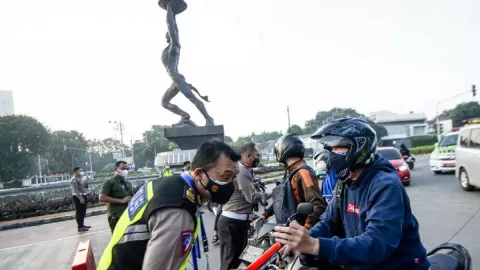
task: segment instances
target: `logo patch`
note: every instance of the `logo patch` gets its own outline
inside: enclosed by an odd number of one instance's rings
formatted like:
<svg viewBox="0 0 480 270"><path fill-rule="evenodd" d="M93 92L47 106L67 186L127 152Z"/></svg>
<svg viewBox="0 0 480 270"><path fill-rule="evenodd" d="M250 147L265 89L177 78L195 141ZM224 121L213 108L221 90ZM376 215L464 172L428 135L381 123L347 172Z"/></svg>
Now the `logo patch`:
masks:
<svg viewBox="0 0 480 270"><path fill-rule="evenodd" d="M357 216L361 215L360 214L360 207L353 204L354 203L349 202L347 208L347 212L349 213L353 213Z"/></svg>
<svg viewBox="0 0 480 270"><path fill-rule="evenodd" d="M184 257L189 251L191 247L193 242L194 232L193 230L185 230L180 233L181 248L181 257Z"/></svg>
<svg viewBox="0 0 480 270"><path fill-rule="evenodd" d="M138 190L128 204L128 208L127 209L130 220L134 219L133 218L144 205L148 202L147 197L147 195L146 184L145 184Z"/></svg>
<svg viewBox="0 0 480 270"><path fill-rule="evenodd" d="M212 185L212 188L211 188L213 192L216 192L217 191L219 187L216 185Z"/></svg>

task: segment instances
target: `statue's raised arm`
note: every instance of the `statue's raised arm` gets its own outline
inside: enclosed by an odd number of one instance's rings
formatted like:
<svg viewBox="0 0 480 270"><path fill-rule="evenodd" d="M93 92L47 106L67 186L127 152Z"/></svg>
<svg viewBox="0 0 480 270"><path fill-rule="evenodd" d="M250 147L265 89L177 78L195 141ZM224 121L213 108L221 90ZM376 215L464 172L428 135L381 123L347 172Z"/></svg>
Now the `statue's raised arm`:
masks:
<svg viewBox="0 0 480 270"><path fill-rule="evenodd" d="M171 47L180 47L179 37L178 32L178 28L176 22L174 10L174 5L175 1L172 1L168 3L167 8L167 23L168 33L171 39L170 44Z"/></svg>

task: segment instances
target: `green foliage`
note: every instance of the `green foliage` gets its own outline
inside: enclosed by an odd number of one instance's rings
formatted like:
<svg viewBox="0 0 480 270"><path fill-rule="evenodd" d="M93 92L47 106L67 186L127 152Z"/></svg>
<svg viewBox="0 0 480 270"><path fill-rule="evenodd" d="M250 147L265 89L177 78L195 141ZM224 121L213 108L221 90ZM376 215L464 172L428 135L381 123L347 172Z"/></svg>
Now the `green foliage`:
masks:
<svg viewBox="0 0 480 270"><path fill-rule="evenodd" d="M315 118L307 121L305 125L304 132L307 134L311 134L330 120L346 117L360 118L366 120L372 127L376 131L378 139L388 135L387 131L384 127L377 125L369 119L364 115L359 113L355 110L350 108L333 108L328 111L321 111L316 114Z"/></svg>
<svg viewBox="0 0 480 270"><path fill-rule="evenodd" d="M25 177L32 171L33 163L38 154L44 153L49 137L48 129L34 118L22 115L0 116L0 181L7 182L16 179L21 179Z"/></svg>
<svg viewBox="0 0 480 270"><path fill-rule="evenodd" d="M435 148L435 146L433 145L425 145L427 146L422 146L411 148L409 149L411 154L430 154Z"/></svg>
<svg viewBox="0 0 480 270"><path fill-rule="evenodd" d="M417 147L431 145L435 144L438 141L436 136L434 135L427 135L425 136L416 136L411 138L412 146L413 147Z"/></svg>
<svg viewBox="0 0 480 270"><path fill-rule="evenodd" d="M288 128L288 133L295 133L301 135L305 134L304 133L304 130L298 125L291 125L289 129Z"/></svg>
<svg viewBox="0 0 480 270"><path fill-rule="evenodd" d="M454 108L450 110L444 111L443 110L442 114L438 117L443 120L449 119L452 119L452 123L453 127L463 126L463 125L462 121L466 119L478 117L480 117L480 104L476 101L472 101L470 102L466 102L459 104Z"/></svg>
<svg viewBox="0 0 480 270"><path fill-rule="evenodd" d="M73 167L79 166L86 170L86 164L89 160L87 152L81 150L71 149L69 148L88 149L88 143L83 134L73 130L74 131L56 131L50 134L48 142L48 147L45 153L42 153L41 158L48 160L48 168L42 168L45 173L49 172L55 174L64 173L68 172L69 173L73 172ZM64 146L68 147L65 151Z"/></svg>

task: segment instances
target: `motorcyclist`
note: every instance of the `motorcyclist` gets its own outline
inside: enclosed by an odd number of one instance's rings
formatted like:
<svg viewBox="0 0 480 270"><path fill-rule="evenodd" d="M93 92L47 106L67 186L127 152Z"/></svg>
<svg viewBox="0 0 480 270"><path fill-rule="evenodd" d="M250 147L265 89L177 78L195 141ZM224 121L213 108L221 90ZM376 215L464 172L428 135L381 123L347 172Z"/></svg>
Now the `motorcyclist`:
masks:
<svg viewBox="0 0 480 270"><path fill-rule="evenodd" d="M323 197L327 203L331 203L330 202L332 198L335 187L337 183L337 176L334 171L330 170L328 164L328 159L330 151L326 149L318 149L314 156L315 162L315 169L320 170L326 171L327 174L323 180L322 187L322 193Z"/></svg>
<svg viewBox="0 0 480 270"><path fill-rule="evenodd" d="M420 240L418 223L412 212L409 198L394 169L390 162L377 154L377 139L375 131L363 120L348 118L331 121L312 135L312 139L318 139L332 148L329 160L330 167L338 176L340 181L334 197L322 219L309 231L294 221L287 227L276 226L274 236L279 243L286 245L281 255L285 256L292 250L302 253L305 262L309 265L325 263L353 267L353 269L429 269L430 264L426 257L426 251Z"/></svg>
<svg viewBox="0 0 480 270"><path fill-rule="evenodd" d="M400 146L400 154L401 152L402 156L406 156L410 157L410 152L406 146L406 145L402 143Z"/></svg>
<svg viewBox="0 0 480 270"><path fill-rule="evenodd" d="M326 204L322 197L316 176L312 169L303 161L305 150L304 145L297 134L291 133L283 136L276 142L274 151L276 156L277 161L284 165L286 170L286 175L284 185L276 187L272 193L275 193L275 189L280 188L288 184L291 190L285 189L288 198L293 198L293 204L297 205L304 202L309 202L313 205L314 211L307 219L305 223L305 228L309 229L319 220L320 216L326 210ZM275 207L277 200L273 194L274 203L262 214L262 218L267 219L274 213L278 223L283 223L286 221L280 221L278 211ZM294 215L296 207L286 215ZM285 203L285 200L278 202Z"/></svg>

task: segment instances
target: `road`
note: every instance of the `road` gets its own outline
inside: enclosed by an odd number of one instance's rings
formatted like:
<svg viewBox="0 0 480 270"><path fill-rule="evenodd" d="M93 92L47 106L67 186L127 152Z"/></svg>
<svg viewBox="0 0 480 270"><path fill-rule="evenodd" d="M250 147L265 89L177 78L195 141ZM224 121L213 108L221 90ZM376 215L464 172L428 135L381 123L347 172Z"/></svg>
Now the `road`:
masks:
<svg viewBox="0 0 480 270"><path fill-rule="evenodd" d="M431 249L440 244L448 241L460 243L468 248L474 262L480 262L480 237L478 237L478 229L480 225L480 192L466 192L462 190L452 174L440 175L433 175L428 168L428 161L426 157L419 157L416 168L412 173L412 185L406 188L410 197L413 210L419 221L422 240L427 249ZM91 239L95 257L97 262L109 240L110 232L104 215L86 218L86 224L91 225L92 229L87 233L77 234L75 220L6 231L0 231L0 269L30 270L35 269L63 270L68 268L73 260L76 247L80 241ZM219 246L213 246L209 255L211 270L219 269ZM212 235L214 216L207 211L205 215L205 223L210 240Z"/></svg>

